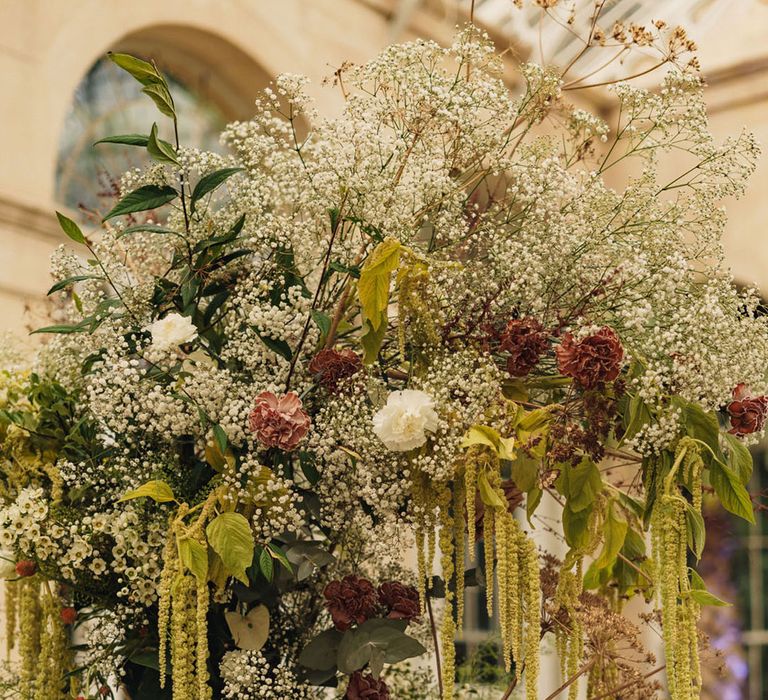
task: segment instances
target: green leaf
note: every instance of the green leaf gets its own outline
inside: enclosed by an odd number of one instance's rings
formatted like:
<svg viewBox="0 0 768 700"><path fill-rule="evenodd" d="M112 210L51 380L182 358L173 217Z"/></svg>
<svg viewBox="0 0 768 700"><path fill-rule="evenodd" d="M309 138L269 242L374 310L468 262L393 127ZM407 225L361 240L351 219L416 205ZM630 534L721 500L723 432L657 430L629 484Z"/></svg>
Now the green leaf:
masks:
<svg viewBox="0 0 768 700"><path fill-rule="evenodd" d="M168 484L161 480L150 480L137 489L130 491L117 501L118 503L137 498L148 497L159 503L171 502L176 500L172 490Z"/></svg>
<svg viewBox="0 0 768 700"><path fill-rule="evenodd" d="M86 245L86 240L79 226L75 222L59 212L56 211L57 218L62 229L69 238L75 242L81 244Z"/></svg>
<svg viewBox="0 0 768 700"><path fill-rule="evenodd" d="M161 113L175 120L176 116L174 103L171 95L168 89L164 83L152 83L142 88L142 92L149 96L153 101Z"/></svg>
<svg viewBox="0 0 768 700"><path fill-rule="evenodd" d="M734 472L714 459L709 466L710 482L725 509L754 524L755 518L750 497L739 476Z"/></svg>
<svg viewBox="0 0 768 700"><path fill-rule="evenodd" d="M123 135L115 135L106 137L94 143L94 146L99 144L106 143L126 145L142 147L146 147L149 140L149 136L138 134L125 134Z"/></svg>
<svg viewBox="0 0 768 700"><path fill-rule="evenodd" d="M705 545L706 532L705 525L702 515L689 504L686 504L686 519L687 541L688 546L695 555L697 559L700 559Z"/></svg>
<svg viewBox="0 0 768 700"><path fill-rule="evenodd" d="M82 332L88 329L89 325L90 324L82 322L75 325L54 325L40 328L33 330L30 334L52 333L53 334L68 334Z"/></svg>
<svg viewBox="0 0 768 700"><path fill-rule="evenodd" d="M230 177L237 173L245 170L241 167L230 167L217 170L204 176L198 181L193 190L191 197L191 211L194 212L197 201L217 188Z"/></svg>
<svg viewBox="0 0 768 700"><path fill-rule="evenodd" d="M358 288L358 293L362 309L366 319L370 322L373 329L377 331L382 321L382 313L386 312L389 302L389 291L392 272L398 267L402 246L398 240L391 238L387 238L374 249L368 256L362 268Z"/></svg>
<svg viewBox="0 0 768 700"><path fill-rule="evenodd" d="M539 460L528 455L521 449L515 458L511 463L511 477L515 484L521 491L528 492L535 488L537 484L539 471Z"/></svg>
<svg viewBox="0 0 768 700"><path fill-rule="evenodd" d="M319 670L333 669L336 665L336 661L338 650L343 634L334 628L323 632L309 642L299 656L298 660L299 664L307 668Z"/></svg>
<svg viewBox="0 0 768 700"><path fill-rule="evenodd" d="M156 123L153 123L147 145L147 150L151 157L158 162L170 164L179 167L178 155L174 149L169 143L159 139L157 135L158 131Z"/></svg>
<svg viewBox="0 0 768 700"><path fill-rule="evenodd" d="M160 187L155 185L149 185L138 188L121 199L113 209L112 209L102 221L107 221L117 216L143 211L152 210L160 207L172 201L178 197L178 192L173 188L169 186Z"/></svg>
<svg viewBox="0 0 768 700"><path fill-rule="evenodd" d="M603 483L597 466L585 456L575 468L564 464L557 483L559 491L568 499L569 508L575 513L585 509L592 505L596 495L603 489Z"/></svg>
<svg viewBox="0 0 768 700"><path fill-rule="evenodd" d="M463 438L460 447L465 448L475 445L482 445L490 447L501 459L508 460L513 460L515 457L513 450L514 439L510 438L502 438L496 430L488 426L482 425L472 425Z"/></svg>
<svg viewBox="0 0 768 700"><path fill-rule="evenodd" d="M526 503L526 513L529 524L530 524L533 515L542 499L543 491L539 486L535 486L527 492Z"/></svg>
<svg viewBox="0 0 768 700"><path fill-rule="evenodd" d="M219 515L210 522L206 528L206 533L210 546L220 557L227 570L236 578L246 585L249 584L246 572L253 560L255 545L253 535L249 523L240 513L226 512Z"/></svg>
<svg viewBox="0 0 768 700"><path fill-rule="evenodd" d="M478 486L481 499L485 505L496 508L506 509L507 504L491 486L488 480L486 472L483 469L478 476Z"/></svg>
<svg viewBox="0 0 768 700"><path fill-rule="evenodd" d="M152 64L131 55L122 53L115 53L111 51L107 53L109 59L114 63L134 77L137 81L144 85L148 85L163 82L163 78Z"/></svg>
<svg viewBox="0 0 768 700"><path fill-rule="evenodd" d="M604 524L604 544L600 555L595 562L595 568L602 569L612 567L623 545L627 534L628 524L625 518L618 510L614 501L612 500L609 505Z"/></svg>
<svg viewBox="0 0 768 700"><path fill-rule="evenodd" d="M145 232L176 236L177 237L186 240L183 234L172 230L160 225L145 223L131 226L126 228L118 234L118 239L123 237L123 236L138 232Z"/></svg>
<svg viewBox="0 0 768 700"><path fill-rule="evenodd" d="M740 478L743 484L747 485L751 479L753 468L753 461L752 454L739 438L734 435L726 434L724 436L728 449L728 465Z"/></svg>
<svg viewBox="0 0 768 700"><path fill-rule="evenodd" d="M387 313L386 310L381 313L379 320L378 325L374 326L369 319L364 319L364 331L360 339L361 344L363 348L363 363L367 365L375 362L377 358L387 331Z"/></svg>
<svg viewBox="0 0 768 700"><path fill-rule="evenodd" d="M562 513L562 525L567 544L574 549L578 549L586 545L590 537L590 533L587 527L592 510L592 505L575 513L567 504Z"/></svg>
<svg viewBox="0 0 768 700"><path fill-rule="evenodd" d="M259 567L261 572L268 581L271 582L274 576L274 565L272 557L267 550L268 549L262 548L259 554Z"/></svg>
<svg viewBox="0 0 768 700"><path fill-rule="evenodd" d="M627 411L624 416L625 432L622 438L622 442L632 438L638 433L643 426L651 422L653 415L638 393L633 396L629 399Z"/></svg>
<svg viewBox="0 0 768 700"><path fill-rule="evenodd" d="M277 560L288 572L292 574L294 573L293 568L284 551L278 546L273 543L268 543L267 548L275 560Z"/></svg>
<svg viewBox="0 0 768 700"><path fill-rule="evenodd" d="M320 330L323 338L327 338L331 325L331 317L320 311L312 309L311 313L311 317Z"/></svg>
<svg viewBox="0 0 768 700"><path fill-rule="evenodd" d="M696 601L699 605L708 605L718 607L730 607L731 604L720 599L713 594L707 591L705 583L699 574L693 569L689 569L691 580L691 589L688 593L692 599Z"/></svg>
<svg viewBox="0 0 768 700"><path fill-rule="evenodd" d="M392 664L423 654L427 651L419 642L403 632L399 621L374 618L367 621L355 629L346 631L339 646L337 656L337 667L344 673L351 673L362 668L371 661L375 650L383 653L385 662Z"/></svg>
<svg viewBox="0 0 768 700"><path fill-rule="evenodd" d="M67 287L76 282L93 279L102 279L102 277L98 275L78 275L64 279L54 284L46 294L50 295Z"/></svg>
<svg viewBox="0 0 768 700"><path fill-rule="evenodd" d="M204 544L189 538L181 538L178 543L179 555L182 565L194 575L198 582L203 583L207 582L208 568L208 557L207 548Z"/></svg>
<svg viewBox="0 0 768 700"><path fill-rule="evenodd" d="M228 439L227 434L219 424L213 424L213 431L215 439L221 453L225 455L227 451Z"/></svg>
<svg viewBox="0 0 768 700"><path fill-rule="evenodd" d="M292 350L286 341L282 339L276 339L262 334L256 331L258 336L267 347L273 352L290 362L292 358Z"/></svg>
<svg viewBox="0 0 768 700"><path fill-rule="evenodd" d="M702 454L705 464L713 461L713 454L716 459L722 458L719 442L720 431L717 419L713 412L706 412L697 404L676 399L672 402L682 410L682 420L688 435L693 438L701 441L709 447L712 453L705 449Z"/></svg>

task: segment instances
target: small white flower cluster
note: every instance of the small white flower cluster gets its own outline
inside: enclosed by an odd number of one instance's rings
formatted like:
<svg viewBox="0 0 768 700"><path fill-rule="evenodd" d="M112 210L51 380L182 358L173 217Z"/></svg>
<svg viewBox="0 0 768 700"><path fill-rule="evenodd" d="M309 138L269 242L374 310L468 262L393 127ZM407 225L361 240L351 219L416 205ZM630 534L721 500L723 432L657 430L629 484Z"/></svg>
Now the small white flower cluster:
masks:
<svg viewBox="0 0 768 700"><path fill-rule="evenodd" d="M236 650L226 653L220 665L221 676L224 682L223 697L229 700L285 700L289 698L297 700L307 700L316 697L315 689L297 680L292 670L284 665L274 666L267 661L261 652Z"/></svg>

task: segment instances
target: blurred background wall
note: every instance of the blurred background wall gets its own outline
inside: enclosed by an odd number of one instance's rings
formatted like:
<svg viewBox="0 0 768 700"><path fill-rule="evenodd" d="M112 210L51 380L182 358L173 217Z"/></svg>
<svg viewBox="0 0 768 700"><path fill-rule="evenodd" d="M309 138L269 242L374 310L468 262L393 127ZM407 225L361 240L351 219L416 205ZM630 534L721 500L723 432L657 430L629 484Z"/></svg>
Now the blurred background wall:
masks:
<svg viewBox="0 0 768 700"><path fill-rule="evenodd" d="M311 78L320 110L330 113L340 108L340 93L320 86L344 61L363 62L387 44L419 36L449 43L455 26L468 20L470 0L74 0L0 0L0 309L0 330L22 330L35 319L29 313L50 285L47 260L51 250L63 240L51 212L56 208L86 218L108 209L116 176L143 161L131 149L91 145L105 134L142 132L154 118L153 108L132 81L103 59L107 50L128 51L154 60L170 76L182 115L182 141L216 148L216 135L226 121L249 118L255 96L279 72L305 73ZM745 126L768 144L768 4L763 0L605 0L606 24L615 20L644 22L658 18L685 25L698 44L714 133L721 139ZM768 698L768 623L764 599L768 575L768 536L764 525L742 530L719 510L708 514L713 526L703 565L712 590L737 605L706 618L714 645L724 650L728 675L709 684L710 696L727 700ZM475 0L475 22L487 30L504 56L507 81L514 90L516 64L525 58L564 65L578 47L561 27L539 32L540 9L517 10L511 0ZM768 167L764 159L745 199L726 203L730 216L726 237L726 254L740 284L756 283L768 291ZM469 602L464 651L469 651L490 633L483 606ZM759 450L754 489L768 487L768 469ZM608 103L597 93L588 107L610 119ZM594 0L570 0L585 7Z"/></svg>

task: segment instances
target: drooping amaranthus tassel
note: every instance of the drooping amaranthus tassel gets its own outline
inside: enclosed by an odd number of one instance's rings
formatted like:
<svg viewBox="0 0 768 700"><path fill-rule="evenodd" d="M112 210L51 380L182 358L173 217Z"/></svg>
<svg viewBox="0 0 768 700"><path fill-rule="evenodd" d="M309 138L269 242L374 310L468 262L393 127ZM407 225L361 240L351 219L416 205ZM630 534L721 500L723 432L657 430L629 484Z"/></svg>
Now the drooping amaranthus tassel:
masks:
<svg viewBox="0 0 768 700"><path fill-rule="evenodd" d="M467 522L470 522L470 529L474 529L474 520L465 522L465 491L463 481L457 479L453 491L453 529L455 561L454 565L456 580L456 620L457 630L460 635L463 627L465 594L464 575L465 551L465 539L464 535Z"/></svg>
<svg viewBox="0 0 768 700"><path fill-rule="evenodd" d="M22 697L28 698L33 696L33 687L36 676L40 649L41 608L39 598L40 581L38 574L20 579L18 620L20 633L19 638L20 672L20 693Z"/></svg>
<svg viewBox="0 0 768 700"><path fill-rule="evenodd" d="M171 601L171 623L170 627L171 647L171 659L173 671L173 700L189 700L195 696L196 684L195 672L197 632L197 606L192 602L196 600L195 591L195 580L190 574L179 574L173 585Z"/></svg>
<svg viewBox="0 0 768 700"><path fill-rule="evenodd" d="M6 644L6 661L10 660L16 641L17 615L19 592L19 586L21 585L18 581L6 580L4 588L6 621L5 622Z"/></svg>
<svg viewBox="0 0 768 700"><path fill-rule="evenodd" d="M35 682L34 700L58 700L63 697L62 685L66 667L67 646L66 633L61 618L61 600L46 580L38 590L42 591L41 599L40 636L40 651L37 663L37 672Z"/></svg>
<svg viewBox="0 0 768 700"><path fill-rule="evenodd" d="M451 582L456 578L456 588L463 585L463 575L460 581L455 570L454 563L453 520L451 510L452 500L451 491L448 487L444 487L438 495L440 522L439 542L441 557L441 564L445 586L445 606L441 626L440 636L443 688L443 700L453 700L454 694L455 660L455 643L456 625L454 621L453 603L454 597Z"/></svg>
<svg viewBox="0 0 768 700"><path fill-rule="evenodd" d="M692 486L693 507L701 507L701 473L703 466L698 443L689 438L682 438L678 444L672 469L660 484L651 520L654 562L656 569L658 597L661 605L668 689L672 700L694 700L700 696L701 686L697 627L700 611L699 606L690 595L691 588L687 563L687 534L686 511L690 507L677 486L678 472L682 469L682 474Z"/></svg>

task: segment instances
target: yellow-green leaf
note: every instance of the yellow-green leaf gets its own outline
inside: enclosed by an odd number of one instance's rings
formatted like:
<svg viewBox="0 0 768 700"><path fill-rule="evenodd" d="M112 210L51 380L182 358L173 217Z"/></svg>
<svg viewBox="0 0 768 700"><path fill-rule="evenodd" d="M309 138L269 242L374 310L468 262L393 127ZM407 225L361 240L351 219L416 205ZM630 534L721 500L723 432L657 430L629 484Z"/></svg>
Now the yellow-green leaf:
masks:
<svg viewBox="0 0 768 700"><path fill-rule="evenodd" d="M150 480L137 489L130 491L117 501L122 502L136 498L147 497L151 498L159 503L171 502L176 500L171 487L163 481L159 480Z"/></svg>
<svg viewBox="0 0 768 700"><path fill-rule="evenodd" d="M506 508L506 503L491 486L486 475L485 471L480 471L478 478L478 486L481 499L485 505L496 508Z"/></svg>
<svg viewBox="0 0 768 700"><path fill-rule="evenodd" d="M604 532L604 543L602 551L600 555L594 564L597 569L602 569L611 567L615 562L619 552L623 545L627 534L628 524L625 518L618 510L614 501L611 501L608 510L603 528Z"/></svg>
<svg viewBox="0 0 768 700"><path fill-rule="evenodd" d="M501 459L508 460L513 460L515 457L513 449L514 442L514 438L502 438L496 430L488 426L482 425L474 425L467 431L460 444L461 447L466 448L475 445L482 445L490 447Z"/></svg>
<svg viewBox="0 0 768 700"><path fill-rule="evenodd" d="M690 569L691 581L691 590L687 592L690 597L700 605L709 605L717 607L730 607L732 604L722 600L708 591L702 578L694 569Z"/></svg>
<svg viewBox="0 0 768 700"><path fill-rule="evenodd" d="M374 330L378 330L382 322L382 312L386 311L389 301L389 291L392 272L398 267L402 247L400 242L395 239L387 238L378 245L367 258L362 268L358 286L358 294L364 315Z"/></svg>
<svg viewBox="0 0 768 700"><path fill-rule="evenodd" d="M375 362L378 357L387 329L387 313L385 308L380 315L378 325L374 326L370 319L366 318L363 325L364 331L360 341L363 347L364 355L363 360L364 364L371 364Z"/></svg>
<svg viewBox="0 0 768 700"><path fill-rule="evenodd" d="M246 570L252 563L255 545L253 535L248 521L240 513L228 512L219 515L207 525L206 532L210 546L218 554L229 573L239 580L247 585L248 581Z"/></svg>
<svg viewBox="0 0 768 700"><path fill-rule="evenodd" d="M181 538L178 543L179 555L182 565L192 573L198 581L202 583L206 582L208 573L208 553L207 548L204 544L189 538Z"/></svg>

